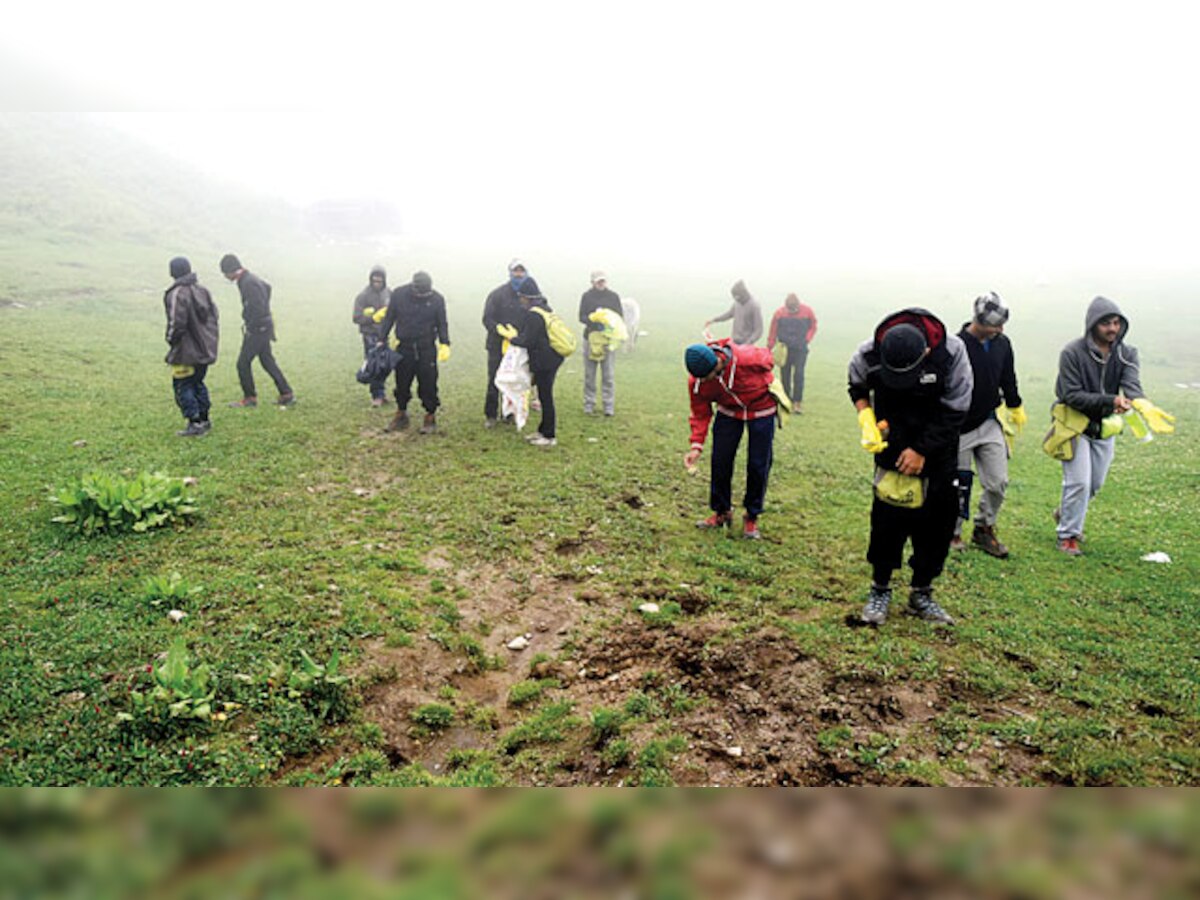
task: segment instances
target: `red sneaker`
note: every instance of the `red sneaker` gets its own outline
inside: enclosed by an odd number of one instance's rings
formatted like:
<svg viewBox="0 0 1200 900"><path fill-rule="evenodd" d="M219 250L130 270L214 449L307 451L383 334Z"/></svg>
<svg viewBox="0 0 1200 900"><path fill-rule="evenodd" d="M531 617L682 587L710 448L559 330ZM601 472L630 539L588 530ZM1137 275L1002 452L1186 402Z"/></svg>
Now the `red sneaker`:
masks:
<svg viewBox="0 0 1200 900"><path fill-rule="evenodd" d="M1079 545L1078 539L1073 537L1058 539L1057 549L1070 556L1078 556L1082 555L1082 551Z"/></svg>
<svg viewBox="0 0 1200 900"><path fill-rule="evenodd" d="M714 513L706 519L696 523L698 528L705 529L727 528L731 526L732 517L731 512L727 511L722 513Z"/></svg>
<svg viewBox="0 0 1200 900"><path fill-rule="evenodd" d="M755 519L746 516L743 520L743 538L750 540L760 540L762 536Z"/></svg>

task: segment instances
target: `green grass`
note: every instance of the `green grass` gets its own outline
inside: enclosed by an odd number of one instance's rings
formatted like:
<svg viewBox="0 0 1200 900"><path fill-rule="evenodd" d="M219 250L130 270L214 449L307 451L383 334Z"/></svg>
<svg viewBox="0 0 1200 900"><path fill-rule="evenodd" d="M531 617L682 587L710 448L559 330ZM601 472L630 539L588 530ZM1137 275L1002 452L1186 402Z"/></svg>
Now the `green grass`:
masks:
<svg viewBox="0 0 1200 900"><path fill-rule="evenodd" d="M338 657L353 672L369 641L418 656L434 644L461 662L464 677L481 677L513 664L488 652L484 635L465 616L474 574L504 568L515 596L530 596L534 577L595 587L606 598L595 621L562 654L568 659L615 622L667 637L700 623L729 645L764 632L781 633L832 676L932 687L958 706L905 736L853 733L798 717L814 746L851 753L889 778L901 753L925 783L955 775L954 746L1004 740L1035 756L1030 782L1193 784L1200 779L1196 585L1200 580L1194 512L1200 497L1200 392L1173 386L1198 380L1197 316L1175 284L1116 280L1107 290L1128 308L1149 395L1179 417L1179 433L1142 446L1120 438L1113 470L1088 519L1085 557L1068 561L1054 550L1051 521L1060 469L1037 450L1059 347L1077 333L1091 286L1013 287L1011 328L1031 426L1019 440L998 531L1014 554L1002 563L974 551L950 558L938 598L960 623L949 636L899 616L878 631L845 626L865 598L869 460L862 454L843 382L846 358L885 310L919 300L947 314L966 310L970 283L813 278L802 291L822 320L809 368L805 411L779 435L760 544L696 532L691 523L706 512L706 478L683 475L688 409L679 350L725 299L725 281L630 267L617 287L642 299L648 335L638 354L617 360L618 415L610 420L582 416L578 354L559 374L560 446L537 453L504 429L481 429L484 362L478 311L503 266L414 242L393 269L428 267L448 299L454 355L441 374L440 436L382 436L386 413L371 409L353 376L360 350L348 311L376 249L302 247L253 240L235 249L275 286L279 360L301 399L293 409L225 410L238 391L233 365L238 342L236 290L215 275L216 248L197 267L222 309L222 357L211 373L215 429L203 440L180 440L161 336L166 261L178 248L103 230L93 215L76 231L66 210L47 212L36 230L7 229L0 250L0 305L0 714L0 784L258 784L328 769L328 756L378 752L361 673L334 696L290 696L281 675ZM558 697L555 685L533 677L507 694L516 725L489 706L457 707L487 742L487 766L461 778L529 783L529 754L603 755L610 767L630 765L652 783L679 775L629 727L720 712L725 699L664 680L586 701ZM83 537L54 524L47 490L94 471L128 478L143 470L195 477L198 511L183 528ZM147 671L176 639L209 668L215 702L233 705L201 731L134 734L118 720ZM569 315L581 276L549 259L536 267L544 290ZM422 780L373 758L372 782ZM1151 549L1171 554L1170 566L1139 561ZM660 613L635 611L652 587ZM153 225L153 206L120 214ZM11 203L0 211L13 224L21 211ZM174 605L188 613L178 624L165 614Z"/></svg>

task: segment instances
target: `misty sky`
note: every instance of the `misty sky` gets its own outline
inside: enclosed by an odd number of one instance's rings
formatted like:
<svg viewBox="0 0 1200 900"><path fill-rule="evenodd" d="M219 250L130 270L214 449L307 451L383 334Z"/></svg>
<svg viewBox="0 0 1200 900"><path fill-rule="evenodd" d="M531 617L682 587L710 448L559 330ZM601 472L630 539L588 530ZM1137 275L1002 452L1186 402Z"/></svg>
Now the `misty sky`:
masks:
<svg viewBox="0 0 1200 900"><path fill-rule="evenodd" d="M438 240L538 240L678 260L729 259L731 266L776 258L797 265L985 264L990 265L1188 265L1199 245L1200 138L1194 94L1200 73L1187 4L1001 3L938 2L813 4L705 3L438 3L383 11L375 5L341 1L309 13L218 1L199 6L125 1L87 7L51 2L9 13L0 41L5 109L124 110L106 120L218 176L303 203L328 196L384 196L399 203L411 234Z"/></svg>

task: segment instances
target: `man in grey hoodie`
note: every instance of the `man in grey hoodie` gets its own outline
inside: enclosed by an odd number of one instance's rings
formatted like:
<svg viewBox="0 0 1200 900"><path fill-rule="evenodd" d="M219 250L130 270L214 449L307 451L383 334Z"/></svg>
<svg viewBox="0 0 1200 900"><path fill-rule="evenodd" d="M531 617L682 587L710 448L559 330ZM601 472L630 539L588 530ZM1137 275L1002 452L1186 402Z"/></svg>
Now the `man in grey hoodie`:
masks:
<svg viewBox="0 0 1200 900"><path fill-rule="evenodd" d="M370 271L368 284L357 296L354 302L352 318L354 322L358 326L363 346L364 356L379 342L380 324L391 296L386 283L386 271L382 266L376 265ZM386 380L372 381L369 385L372 407L382 407L386 401Z"/></svg>
<svg viewBox="0 0 1200 900"><path fill-rule="evenodd" d="M762 337L764 328L761 305L750 293L742 280L738 280L732 287L731 291L734 301L729 310L724 313L705 322L703 327L707 329L711 324L732 319L731 341L735 344L744 345L753 345Z"/></svg>
<svg viewBox="0 0 1200 900"><path fill-rule="evenodd" d="M1114 454L1114 438L1123 423L1109 424L1103 421L1116 414L1123 414L1135 409L1145 416L1152 429L1162 432L1174 429L1163 418L1174 420L1146 400L1140 381L1138 351L1123 342L1130 325L1116 303L1102 296L1096 296L1090 304L1085 317L1085 335L1067 344L1061 352L1055 391L1058 402L1087 416L1088 424L1084 432L1074 439L1071 459L1062 461L1063 473L1061 501L1056 513L1058 549L1072 557L1082 554L1079 544L1089 503L1103 485Z"/></svg>

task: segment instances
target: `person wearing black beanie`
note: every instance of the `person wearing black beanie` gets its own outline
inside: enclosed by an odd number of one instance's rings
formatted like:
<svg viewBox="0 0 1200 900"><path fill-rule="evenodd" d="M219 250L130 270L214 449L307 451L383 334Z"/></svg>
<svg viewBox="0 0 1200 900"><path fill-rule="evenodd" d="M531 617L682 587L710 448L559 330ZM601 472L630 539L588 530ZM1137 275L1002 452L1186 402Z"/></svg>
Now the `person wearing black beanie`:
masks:
<svg viewBox="0 0 1200 900"><path fill-rule="evenodd" d="M163 296L167 322L165 337L169 347L165 360L172 368L172 383L176 402L187 421L187 426L176 434L185 437L198 437L207 434L211 427L209 415L211 404L205 379L208 367L217 360L219 337L218 311L209 291L199 284L186 257L175 257L168 264L173 283Z"/></svg>
<svg viewBox="0 0 1200 900"><path fill-rule="evenodd" d="M243 340L237 363L237 370L243 394L242 399L228 404L231 408L250 408L258 406L252 364L257 357L279 391L278 406L289 407L295 402L295 395L274 358L271 345L275 338L274 325L270 307L271 285L244 268L236 255L229 253L221 258L219 265L224 277L237 284L242 302Z"/></svg>

